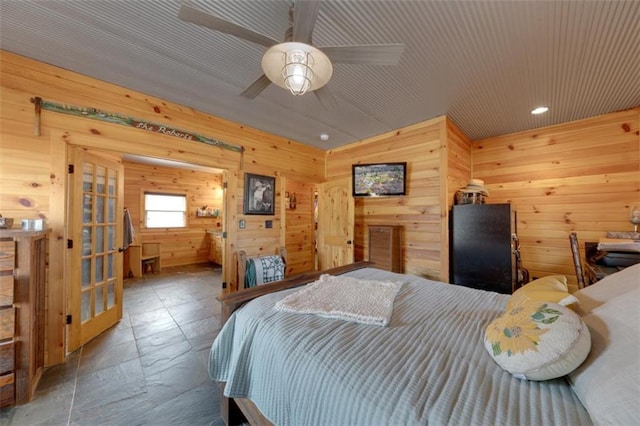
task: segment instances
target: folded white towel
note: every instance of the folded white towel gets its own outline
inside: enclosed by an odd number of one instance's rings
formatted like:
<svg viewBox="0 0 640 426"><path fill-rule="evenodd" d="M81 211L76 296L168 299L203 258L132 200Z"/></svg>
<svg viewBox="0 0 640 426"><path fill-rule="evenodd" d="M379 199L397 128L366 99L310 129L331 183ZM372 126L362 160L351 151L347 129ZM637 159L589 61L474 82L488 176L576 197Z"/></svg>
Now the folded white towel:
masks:
<svg viewBox="0 0 640 426"><path fill-rule="evenodd" d="M281 300L275 306L275 310L305 314L315 314L323 317L340 319L365 324L385 326L389 323L392 315L394 300L402 286L402 282L388 282L358 279L341 276L333 276L324 274L316 281Z"/></svg>

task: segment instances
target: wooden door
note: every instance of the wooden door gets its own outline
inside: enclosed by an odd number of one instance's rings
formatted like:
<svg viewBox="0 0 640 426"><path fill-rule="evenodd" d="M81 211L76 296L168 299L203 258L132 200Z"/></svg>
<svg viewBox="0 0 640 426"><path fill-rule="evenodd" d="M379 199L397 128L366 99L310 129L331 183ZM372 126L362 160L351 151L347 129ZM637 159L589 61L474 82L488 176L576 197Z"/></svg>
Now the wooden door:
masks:
<svg viewBox="0 0 640 426"><path fill-rule="evenodd" d="M320 270L353 263L354 259L354 247L353 243L354 233L354 200L351 194L351 178L346 178L335 180L319 185L318 190L318 266Z"/></svg>
<svg viewBox="0 0 640 426"><path fill-rule="evenodd" d="M122 318L122 291L123 287L122 268L123 216L123 203L124 173L122 164L111 159L77 148L72 153L73 174L70 175L69 212L70 217L68 234L71 238L72 246L69 251L70 261L70 270L69 313L73 316L68 331L68 340L67 351L71 352L104 331Z"/></svg>

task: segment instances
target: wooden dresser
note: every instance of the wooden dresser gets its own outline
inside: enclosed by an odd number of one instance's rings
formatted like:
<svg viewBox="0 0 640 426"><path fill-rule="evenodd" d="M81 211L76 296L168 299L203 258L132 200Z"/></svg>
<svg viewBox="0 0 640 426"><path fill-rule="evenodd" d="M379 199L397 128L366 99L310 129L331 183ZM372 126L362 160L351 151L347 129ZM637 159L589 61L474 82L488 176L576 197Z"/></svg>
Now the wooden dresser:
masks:
<svg viewBox="0 0 640 426"><path fill-rule="evenodd" d="M26 231L11 229L0 231L0 406L26 403L31 399L44 368L44 320L46 269L46 231Z"/></svg>
<svg viewBox="0 0 640 426"><path fill-rule="evenodd" d="M373 262L377 268L399 273L403 273L402 256L402 249L401 240L402 226L369 225L369 261Z"/></svg>

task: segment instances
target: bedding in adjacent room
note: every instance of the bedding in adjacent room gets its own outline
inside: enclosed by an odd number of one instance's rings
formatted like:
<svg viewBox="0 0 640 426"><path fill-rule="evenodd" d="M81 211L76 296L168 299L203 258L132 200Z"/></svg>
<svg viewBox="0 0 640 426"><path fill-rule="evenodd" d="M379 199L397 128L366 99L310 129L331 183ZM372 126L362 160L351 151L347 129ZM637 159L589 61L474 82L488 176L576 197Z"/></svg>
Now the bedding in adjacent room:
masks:
<svg viewBox="0 0 640 426"><path fill-rule="evenodd" d="M509 296L431 281L418 277L365 268L344 275L366 280L400 281L404 283L395 300L391 320L385 327L278 311L273 308L278 301L297 290L293 289L263 296L250 302L231 316L216 339L210 355L209 369L212 379L226 382L224 392L226 396L247 398L254 402L263 414L277 425L308 425L347 424L351 425L432 424L534 424L539 425L572 424L589 425L593 422L564 377L542 382L522 380L514 377L496 364L484 347L483 336L488 324L503 313Z"/></svg>

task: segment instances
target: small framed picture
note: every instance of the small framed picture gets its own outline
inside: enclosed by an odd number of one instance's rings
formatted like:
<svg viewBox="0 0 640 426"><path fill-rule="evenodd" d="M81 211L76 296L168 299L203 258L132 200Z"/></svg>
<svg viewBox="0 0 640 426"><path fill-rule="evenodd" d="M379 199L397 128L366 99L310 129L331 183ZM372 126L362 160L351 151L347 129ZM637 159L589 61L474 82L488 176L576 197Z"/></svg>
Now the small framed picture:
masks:
<svg viewBox="0 0 640 426"><path fill-rule="evenodd" d="M274 215L275 193L275 177L265 176L247 173L245 173L244 182L244 214L251 215Z"/></svg>

